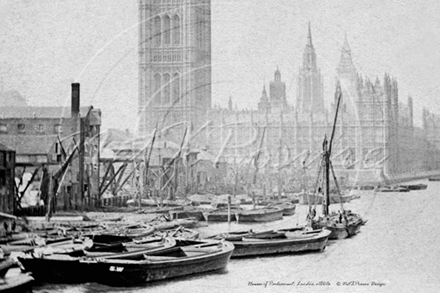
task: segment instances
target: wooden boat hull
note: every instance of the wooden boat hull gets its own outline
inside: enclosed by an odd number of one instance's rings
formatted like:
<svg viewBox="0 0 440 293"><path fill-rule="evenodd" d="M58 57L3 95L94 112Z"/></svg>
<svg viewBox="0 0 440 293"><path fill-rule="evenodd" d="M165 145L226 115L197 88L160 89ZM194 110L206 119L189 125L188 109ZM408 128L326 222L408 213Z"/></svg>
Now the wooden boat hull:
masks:
<svg viewBox="0 0 440 293"><path fill-rule="evenodd" d="M238 221L241 222L265 222L274 221L282 219L283 215L283 210L281 209L257 209L255 210L241 211L238 215Z"/></svg>
<svg viewBox="0 0 440 293"><path fill-rule="evenodd" d="M228 221L228 213L227 209L223 210L222 208L222 210L218 210L210 212L205 215L207 221L218 222L224 222ZM236 221L236 214L237 214L243 210L241 210L231 209L231 213L230 218L231 221Z"/></svg>
<svg viewBox="0 0 440 293"><path fill-rule="evenodd" d="M5 276L9 269L15 266L15 262L14 260L10 258L6 258L6 259L1 260L0 265L0 277L3 278Z"/></svg>
<svg viewBox="0 0 440 293"><path fill-rule="evenodd" d="M295 214L296 210L296 206L294 206L290 208L285 208L281 209L283 210L283 216L291 216Z"/></svg>
<svg viewBox="0 0 440 293"><path fill-rule="evenodd" d="M80 262L79 259L67 256L59 257L48 256L43 258L25 258L19 257L19 261L24 267L26 271L31 272L33 277L39 282L58 283L72 284L77 283L93 282L93 270L90 265L85 265Z"/></svg>
<svg viewBox="0 0 440 293"><path fill-rule="evenodd" d="M343 227L330 227L326 226L327 229L331 230L331 234L329 239L336 239L336 240L348 238L355 235L359 230L361 223L360 224L350 225Z"/></svg>
<svg viewBox="0 0 440 293"><path fill-rule="evenodd" d="M400 185L398 186L405 189L414 190L423 190L427 189L427 184L414 184L410 185Z"/></svg>
<svg viewBox="0 0 440 293"><path fill-rule="evenodd" d="M267 202L266 204L266 208L272 208L281 209L283 212L283 216L290 216L295 214L296 210L296 205L291 203L292 202L279 202L273 201L271 202Z"/></svg>
<svg viewBox="0 0 440 293"><path fill-rule="evenodd" d="M147 243L141 244L130 244L120 245L127 251L120 252L98 251L100 252L95 251L93 252L85 251L85 255L91 257L98 257L102 259L142 259L144 255L154 255L162 253L166 251L173 250L176 246L176 241L172 238L167 238L162 241L151 241Z"/></svg>
<svg viewBox="0 0 440 293"><path fill-rule="evenodd" d="M323 251L332 232L324 229L319 233L297 238L277 239L272 239L270 240L264 239L248 241L232 241L235 247L232 257L235 258L244 257L288 253L296 253L310 251Z"/></svg>
<svg viewBox="0 0 440 293"><path fill-rule="evenodd" d="M351 221L347 224L341 223L336 223L333 221L326 221L328 222L320 221L315 221L311 224L314 229L325 228L331 231L331 233L329 237L329 239L335 240L348 238L353 236L356 235L363 223L362 219L357 221Z"/></svg>
<svg viewBox="0 0 440 293"><path fill-rule="evenodd" d="M190 211L192 210L184 210L180 211L170 211L170 215L171 219L179 219L190 218L192 217L200 221L204 220L204 216L202 211L198 210Z"/></svg>
<svg viewBox="0 0 440 293"><path fill-rule="evenodd" d="M155 229L154 227L150 226L146 227L129 229L120 233L119 236L123 236L128 237L132 239L140 238L145 237L154 233Z"/></svg>
<svg viewBox="0 0 440 293"><path fill-rule="evenodd" d="M228 242L216 243L222 247L208 254L202 254L184 257L183 258L167 256L147 256L147 259L140 261L114 259L72 258L56 256L51 256L40 258L24 257L20 257L19 260L27 271L31 271L36 280L45 282L58 283L73 283L96 282L113 286L126 286L139 285L152 281L159 280L205 272L225 269L234 249L233 243Z"/></svg>
<svg viewBox="0 0 440 293"><path fill-rule="evenodd" d="M285 236L285 233L279 233L274 230L263 231L259 232L254 232L251 230L247 231L237 231L225 233L218 234L208 237L208 238L220 240L225 239L223 240L230 241L240 241L245 237L250 237L262 239L271 239Z"/></svg>
<svg viewBox="0 0 440 293"><path fill-rule="evenodd" d="M411 189L399 187L392 187L394 188L388 187L380 187L373 190L376 192L383 192L387 193L392 192L409 192L410 190Z"/></svg>
<svg viewBox="0 0 440 293"><path fill-rule="evenodd" d="M30 276L31 275L24 273L22 273L12 277L8 277L4 278L4 283L0 284L0 292L5 293L31 293L32 291L33 286L34 278Z"/></svg>
<svg viewBox="0 0 440 293"><path fill-rule="evenodd" d="M143 267L133 263L115 262L99 262L97 270L99 278L98 282L102 284L113 286L130 286L142 284L157 280L161 280L213 271L222 270L226 268L233 251L233 244L229 243L232 248L229 250L208 258L196 258L189 260L172 260L154 263L144 263Z"/></svg>

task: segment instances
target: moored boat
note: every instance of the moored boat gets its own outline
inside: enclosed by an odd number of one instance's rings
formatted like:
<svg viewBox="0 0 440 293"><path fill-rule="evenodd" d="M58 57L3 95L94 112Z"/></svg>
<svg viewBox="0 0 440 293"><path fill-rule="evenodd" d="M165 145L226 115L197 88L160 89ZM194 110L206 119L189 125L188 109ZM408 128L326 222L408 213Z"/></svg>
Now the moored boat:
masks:
<svg viewBox="0 0 440 293"><path fill-rule="evenodd" d="M325 228L331 231L329 239L342 239L347 238L353 236L357 234L360 228L365 222L359 217L354 217L349 218L349 217L338 219L340 217L339 214L332 214L327 216L321 217L317 220L312 222L312 228L317 229L321 228Z"/></svg>
<svg viewBox="0 0 440 293"><path fill-rule="evenodd" d="M427 184L423 184L421 183L419 184L413 184L403 185L399 185L399 187L404 188L410 190L423 190L427 189Z"/></svg>
<svg viewBox="0 0 440 293"><path fill-rule="evenodd" d="M291 203L292 202L272 202L265 207L271 207L275 208L280 209L283 211L282 215L285 216L290 216L295 214L296 209L296 205Z"/></svg>
<svg viewBox="0 0 440 293"><path fill-rule="evenodd" d="M217 222L224 222L228 221L228 213L229 213L227 208L220 208L222 209L217 209L209 212L205 214L205 217L208 222L210 221ZM230 220L232 221L236 221L236 214L237 214L243 210L240 208L231 208L230 215Z"/></svg>
<svg viewBox="0 0 440 293"><path fill-rule="evenodd" d="M98 257L101 259L143 259L145 255L155 255L174 250L176 246L176 242L173 238L170 237L162 239L158 238L154 238L147 242L145 241L141 243L121 243L120 247L120 251L105 251L105 249L95 250L84 250L83 256L94 257Z"/></svg>
<svg viewBox="0 0 440 293"><path fill-rule="evenodd" d="M179 219L190 218L192 217L200 221L204 220L203 210L197 209L183 209L185 210L175 211L170 211L170 218L173 219Z"/></svg>
<svg viewBox="0 0 440 293"><path fill-rule="evenodd" d="M19 260L27 271L31 271L36 280L53 283L72 283L95 282L113 286L127 286L140 285L152 281L218 270L225 269L233 251L234 247L232 243L224 241L199 241L191 243L192 245L180 247L176 250L164 252L154 256L149 256L145 255L143 260L109 259L71 257L64 255L52 255L45 257L37 257L30 255L19 257Z"/></svg>
<svg viewBox="0 0 440 293"><path fill-rule="evenodd" d="M276 254L287 253L296 253L310 251L323 251L326 245L331 231L324 229L318 229L320 230L306 231L301 230L289 232L290 231L279 232L283 237L264 238L244 236L239 240L230 241L233 243L235 248L232 257L234 258Z"/></svg>
<svg viewBox="0 0 440 293"><path fill-rule="evenodd" d="M18 267L17 262L10 258L5 258L0 261L0 292L21 293L29 292L30 293L32 292L33 282L34 280L30 274L26 273L22 273Z"/></svg>
<svg viewBox="0 0 440 293"><path fill-rule="evenodd" d="M0 284L0 292L5 293L32 293L32 291L34 279L30 274L26 273L19 273L12 276L5 276Z"/></svg>
<svg viewBox="0 0 440 293"><path fill-rule="evenodd" d="M155 229L155 227L151 226L135 225L133 226L127 227L119 232L118 236L123 236L128 237L132 239L138 238L145 237L154 233Z"/></svg>
<svg viewBox="0 0 440 293"><path fill-rule="evenodd" d="M213 239L231 241L241 241L243 237L255 238L264 239L269 239L285 237L283 233L278 233L278 232L274 230L262 231L255 232L251 230L246 230L248 231L236 231L217 234L206 238L211 239Z"/></svg>
<svg viewBox="0 0 440 293"><path fill-rule="evenodd" d="M410 189L398 186L382 186L374 189L375 192L409 192L410 190Z"/></svg>
<svg viewBox="0 0 440 293"><path fill-rule="evenodd" d="M274 221L282 219L283 215L283 211L282 209L274 208L259 208L261 209L242 210L242 211L237 213L236 217L238 222L265 222Z"/></svg>
<svg viewBox="0 0 440 293"><path fill-rule="evenodd" d="M335 185L337 194L342 195L337 181L337 177L334 171L331 161L332 147L340 103L342 95L340 84L338 83L336 95L337 95L337 104L334 121L329 142L325 136L322 146L323 148L321 167L318 176L322 175L324 179L320 188L323 192L323 211L322 216L317 216L316 209L309 204L309 212L307 218L310 224L313 229L326 228L331 231L329 238L332 239L341 239L353 236L359 231L361 225L365 223L360 216L345 210L343 204L340 205L340 213L330 213L329 209L331 202L330 176L332 175Z"/></svg>

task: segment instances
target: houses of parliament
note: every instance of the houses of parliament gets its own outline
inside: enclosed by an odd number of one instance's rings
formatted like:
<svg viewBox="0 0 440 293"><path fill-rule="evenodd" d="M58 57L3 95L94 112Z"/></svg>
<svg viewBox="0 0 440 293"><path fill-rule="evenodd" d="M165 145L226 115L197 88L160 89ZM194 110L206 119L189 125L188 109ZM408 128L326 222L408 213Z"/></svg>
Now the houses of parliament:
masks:
<svg viewBox="0 0 440 293"><path fill-rule="evenodd" d="M304 167L316 168L320 161L324 136L330 137L334 119L337 101L336 94L330 108L325 108L323 79L312 37L312 30L309 24L300 69L291 68L297 73L295 105L289 104L286 97L286 84L279 69L274 66L274 75L268 86L264 85L260 94L256 93L259 109L247 110L236 110L231 99L226 109L212 107L211 79L211 0L141 0L139 6L140 15L139 36L139 136L149 136L155 128L160 130L161 139L178 143L187 142L186 146L210 153L215 160L237 162L259 154L260 168L266 172L300 169ZM419 174L440 169L440 136L438 130L440 118L427 110L423 110L421 127L414 125L413 97L403 98L399 96L397 80L388 74L372 79L362 76L354 67L349 42L345 37L336 71L335 83L330 86L340 89L342 99L339 108L332 155L333 164L339 173L351 180L373 182L402 177L415 177Z"/></svg>

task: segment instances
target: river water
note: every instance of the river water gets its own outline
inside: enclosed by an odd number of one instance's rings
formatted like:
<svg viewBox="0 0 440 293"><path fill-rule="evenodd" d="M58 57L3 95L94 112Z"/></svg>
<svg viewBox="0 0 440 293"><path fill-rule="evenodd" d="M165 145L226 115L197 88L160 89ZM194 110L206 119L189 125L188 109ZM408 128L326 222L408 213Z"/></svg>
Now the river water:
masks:
<svg viewBox="0 0 440 293"><path fill-rule="evenodd" d="M440 182L417 181L411 183L428 183L428 189L406 193L375 193L371 191L363 191L360 197L343 206L362 215L368 222L355 237L337 241L330 241L326 249L322 252L297 255L288 255L231 260L225 272L205 274L152 283L143 287L125 288L115 288L92 283L77 285L44 285L35 287L33 292L143 292L147 293L160 292L279 292L440 292L440 229L437 222L440 218L440 200L439 196ZM304 222L306 214L306 206L298 206L296 214L279 221L258 225L250 225L231 223L210 224L200 229L201 235L252 228L256 230L260 230L282 227L291 227ZM332 205L330 209L339 210L340 205Z"/></svg>

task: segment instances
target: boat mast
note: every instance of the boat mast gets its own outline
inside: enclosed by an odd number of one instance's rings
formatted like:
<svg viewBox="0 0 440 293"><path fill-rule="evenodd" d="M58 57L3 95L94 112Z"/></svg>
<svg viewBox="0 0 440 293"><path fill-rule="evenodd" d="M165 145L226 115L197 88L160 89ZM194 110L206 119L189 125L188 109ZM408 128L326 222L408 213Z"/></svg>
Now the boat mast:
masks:
<svg viewBox="0 0 440 293"><path fill-rule="evenodd" d="M323 147L324 156L325 190L324 215L329 215L330 195L330 160L333 140L334 138L337 120L340 104L341 99L342 95L339 81L338 81L336 89L335 97L337 98L337 103L335 111L334 123L333 124L332 131L329 144L326 137L324 140Z"/></svg>
<svg viewBox="0 0 440 293"><path fill-rule="evenodd" d="M329 213L330 197L330 191L329 168L330 164L329 159L330 157L327 139L325 136L323 147L324 157L324 173L325 187L325 191L324 208L323 213L326 217Z"/></svg>

